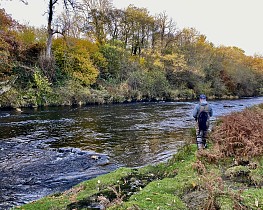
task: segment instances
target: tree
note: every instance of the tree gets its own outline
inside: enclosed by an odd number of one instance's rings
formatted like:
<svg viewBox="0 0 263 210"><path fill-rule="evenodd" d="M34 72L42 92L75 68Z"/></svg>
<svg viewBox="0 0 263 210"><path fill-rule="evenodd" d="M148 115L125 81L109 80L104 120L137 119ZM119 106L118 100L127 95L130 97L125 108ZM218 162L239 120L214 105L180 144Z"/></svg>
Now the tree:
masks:
<svg viewBox="0 0 263 210"><path fill-rule="evenodd" d="M145 8L138 8L132 5L130 5L125 11L125 21L126 25L125 27L129 30L126 30L127 34L125 35L127 43L131 48L131 54L134 55L141 55L142 51L143 48L147 48L149 40L150 34L150 28L154 21L153 17L149 15L149 11Z"/></svg>
<svg viewBox="0 0 263 210"><path fill-rule="evenodd" d="M168 16L165 11L162 13L161 13L155 17L155 23L157 27L157 31L153 34L158 37L160 38L158 39L154 38L155 42L153 42L153 47L156 48L155 45L160 49L163 54L167 49L171 43L174 43L175 39L176 29L176 25L174 21L170 18L170 20ZM159 45L158 43L159 40Z"/></svg>
<svg viewBox="0 0 263 210"><path fill-rule="evenodd" d="M51 52L52 42L52 38L55 33L58 33L58 31L57 31L52 28L52 24L54 13L54 8L57 3L58 5L59 0L49 0L48 7L48 23L47 30L48 36L47 41L46 52L46 56L49 60L51 57ZM73 8L75 7L77 3L76 0L63 0L63 4L67 12L69 10L69 6L71 6Z"/></svg>
<svg viewBox="0 0 263 210"><path fill-rule="evenodd" d="M48 16L48 20L47 33L48 35L46 47L46 57L49 59L51 59L51 52L52 42L52 38L55 33L58 33L58 31L53 29L52 27L53 19L54 19L55 5L56 5L61 1L59 0L48 0L48 10L47 12ZM77 1L75 0L61 0L66 11L69 11L69 7L75 8L77 4ZM26 0L19 0L22 2L26 4L28 4L28 1Z"/></svg>
<svg viewBox="0 0 263 210"><path fill-rule="evenodd" d="M124 11L119 9L115 9L110 10L108 14L108 23L107 28L109 35L110 39L114 44L115 40L117 40L121 38L121 33L123 33L122 28L121 29L122 22L124 15Z"/></svg>
<svg viewBox="0 0 263 210"><path fill-rule="evenodd" d="M14 61L17 55L17 49L19 49L19 44L17 38L15 29L19 27L18 23L15 21L7 14L6 13L4 9L0 9L0 80L5 79L5 78L10 76L11 72L10 73L13 62Z"/></svg>
<svg viewBox="0 0 263 210"><path fill-rule="evenodd" d="M66 13L62 13L62 14L58 16L59 17L55 20L54 24L56 27L56 31L58 31L62 36L67 37L81 38L83 35L83 28L84 22L82 16L77 13L71 14L73 15Z"/></svg>
<svg viewBox="0 0 263 210"><path fill-rule="evenodd" d="M89 37L89 38L93 38L96 42L100 44L104 44L106 41L106 36L107 32L106 31L109 20L109 15L111 8L112 10L112 5L111 0L83 0L82 9L81 9L83 13L84 17L84 21L86 22L85 29Z"/></svg>

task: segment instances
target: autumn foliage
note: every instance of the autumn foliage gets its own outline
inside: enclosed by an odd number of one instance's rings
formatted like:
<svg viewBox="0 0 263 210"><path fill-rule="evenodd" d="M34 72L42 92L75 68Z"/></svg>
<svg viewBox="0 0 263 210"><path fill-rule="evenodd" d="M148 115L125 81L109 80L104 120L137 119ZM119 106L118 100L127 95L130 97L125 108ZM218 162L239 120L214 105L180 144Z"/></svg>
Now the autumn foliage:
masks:
<svg viewBox="0 0 263 210"><path fill-rule="evenodd" d="M4 9L0 9L0 84L7 84L11 78L17 78L11 89L0 96L0 107L6 107L73 104L111 103L137 101L176 100L193 99L203 92L211 99L216 98L227 98L263 95L263 55L247 56L242 49L232 46L215 46L202 34L193 28L178 29L174 20L170 19L165 12L155 16L150 15L146 8L138 8L131 5L124 9L116 9L109 0L99 1L85 0L78 10L70 11L65 9L65 13L55 18L50 28L37 28L19 23L6 13ZM52 91L47 92L42 92L47 84ZM35 74L40 74L41 81L36 80ZM45 84L43 89L38 84ZM61 89L65 93L60 95ZM61 1L54 1L55 4ZM82 92L81 97L77 96ZM35 99L41 96L40 100ZM51 52L47 49L51 48Z"/></svg>
<svg viewBox="0 0 263 210"><path fill-rule="evenodd" d="M214 130L211 135L211 139L213 140L218 151L217 153L222 157L233 157L238 160L244 158L249 158L259 156L263 154L263 109L257 107L252 109L246 109L242 112L233 113L227 116L221 117L222 123L214 127Z"/></svg>

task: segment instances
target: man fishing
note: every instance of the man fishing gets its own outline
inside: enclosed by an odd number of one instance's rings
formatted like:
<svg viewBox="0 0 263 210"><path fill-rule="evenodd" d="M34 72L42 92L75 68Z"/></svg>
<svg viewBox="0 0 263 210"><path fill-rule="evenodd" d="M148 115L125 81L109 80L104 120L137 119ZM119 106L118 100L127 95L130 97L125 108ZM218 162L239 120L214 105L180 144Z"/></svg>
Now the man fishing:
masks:
<svg viewBox="0 0 263 210"><path fill-rule="evenodd" d="M198 149L202 149L207 147L206 141L208 129L209 127L209 120L213 113L212 107L209 105L204 94L201 94L199 98L199 104L196 105L193 111L193 117L195 118L196 122L196 141Z"/></svg>

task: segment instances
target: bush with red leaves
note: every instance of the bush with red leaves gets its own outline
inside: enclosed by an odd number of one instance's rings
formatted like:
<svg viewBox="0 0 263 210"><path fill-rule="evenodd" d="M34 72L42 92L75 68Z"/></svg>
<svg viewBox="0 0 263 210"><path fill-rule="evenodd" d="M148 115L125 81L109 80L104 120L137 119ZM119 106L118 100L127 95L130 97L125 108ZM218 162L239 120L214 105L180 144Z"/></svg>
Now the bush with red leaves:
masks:
<svg viewBox="0 0 263 210"><path fill-rule="evenodd" d="M241 112L234 113L220 118L221 123L217 126L215 126L211 134L211 138L215 145L221 155L217 158L232 157L237 159L248 158L263 155L263 109L260 106L252 108L248 108Z"/></svg>

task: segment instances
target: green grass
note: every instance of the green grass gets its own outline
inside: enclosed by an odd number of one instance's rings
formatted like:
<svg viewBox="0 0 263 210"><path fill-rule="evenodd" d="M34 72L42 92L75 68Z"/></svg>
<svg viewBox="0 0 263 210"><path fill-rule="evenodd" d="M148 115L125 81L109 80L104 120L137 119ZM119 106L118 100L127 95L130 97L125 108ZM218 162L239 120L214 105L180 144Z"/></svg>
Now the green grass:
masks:
<svg viewBox="0 0 263 210"><path fill-rule="evenodd" d="M66 209L68 204L69 205L73 201L78 201L97 193L101 190L106 188L106 187L118 182L121 178L125 177L129 174L131 173L131 169L127 168L121 168L109 174L102 175L96 178L86 181L83 182L77 185L70 190L65 192L65 193L56 194L45 197L37 201L36 201L23 205L22 209L26 210L51 210ZM21 209L20 207L16 207L18 208L13 208L16 209Z"/></svg>
<svg viewBox="0 0 263 210"><path fill-rule="evenodd" d="M251 209L255 210L262 209L263 209L263 189L260 189L252 188L250 189L244 190L244 191L241 195L241 196L243 199L244 204Z"/></svg>
<svg viewBox="0 0 263 210"><path fill-rule="evenodd" d="M263 159L259 158L251 161L258 165L254 169L250 169L246 166L232 168L232 163L230 159L215 163L206 162L204 158L198 159L197 152L195 143L185 146L166 163L162 163L155 165L151 165L137 169L121 168L113 172L81 183L69 190L63 193L51 195L39 200L25 205L19 208L26 210L58 210L74 208L79 209L87 209L84 204L90 198L102 195L112 203L106 208L112 210L123 210L127 209L132 210L141 210L162 209L166 210L173 209L193 209L195 202L184 198L192 193L203 194L207 198L202 200L202 205L196 201L196 209L202 209L212 204L223 210L233 209L235 204L252 209L263 209L263 190L254 186L251 186L247 183L237 183L229 177L225 176L225 173L235 174L245 169L248 174L248 180L255 183L259 183L263 176L263 171L262 167ZM130 196L127 196L122 188L129 182L135 182L139 179L146 182L145 186L141 187ZM193 166L200 160L206 170L201 172ZM113 202L112 194L122 202ZM227 180L223 180L223 176L227 177ZM116 189L115 193L113 189Z"/></svg>

